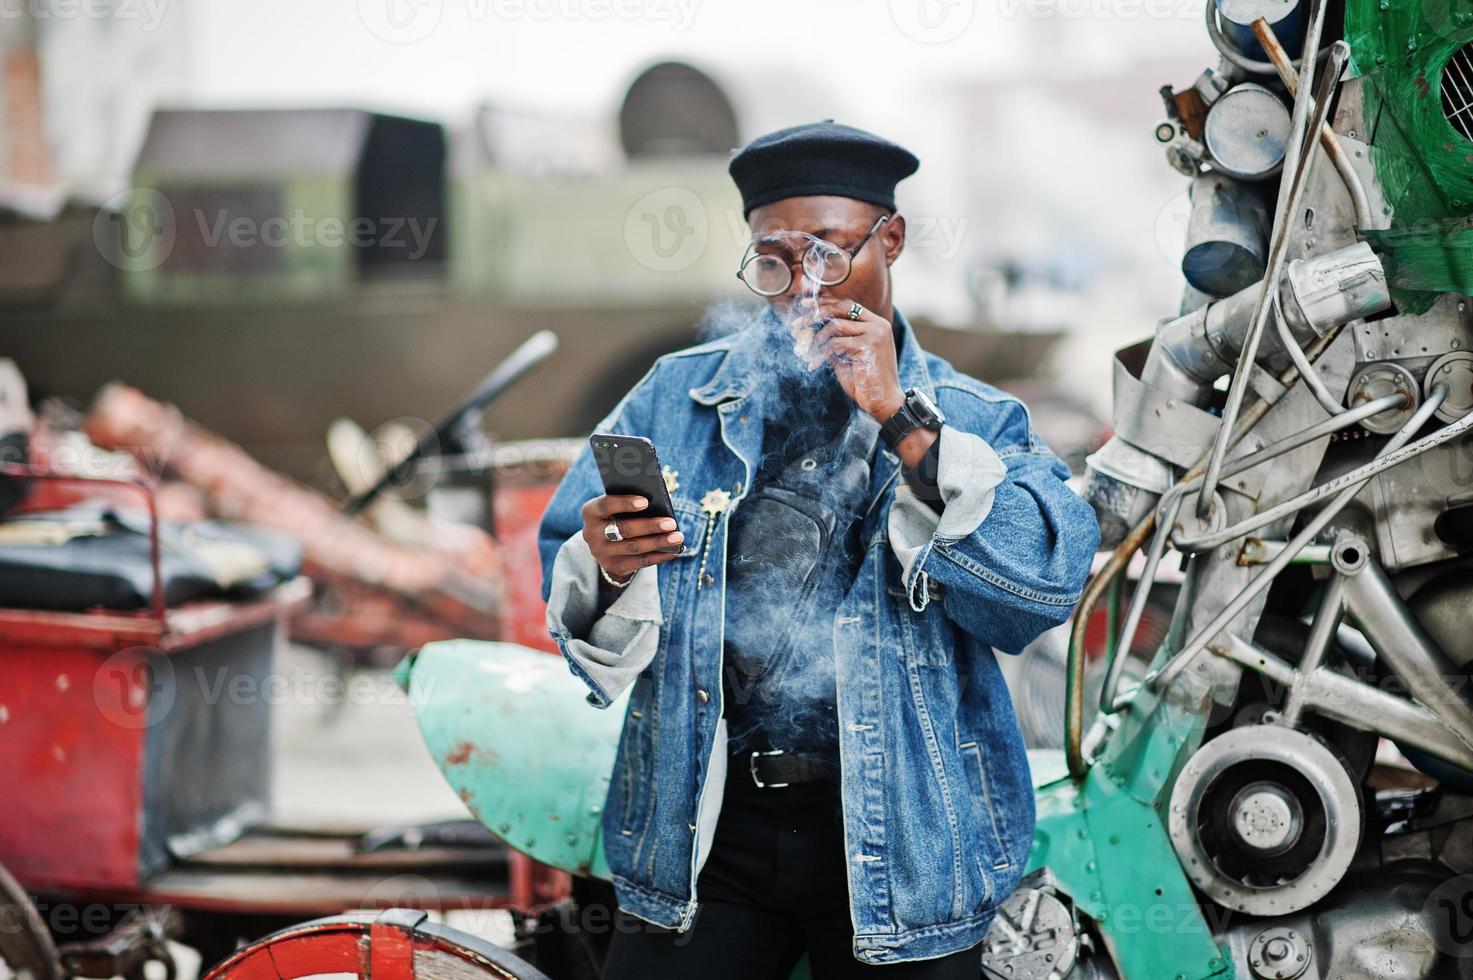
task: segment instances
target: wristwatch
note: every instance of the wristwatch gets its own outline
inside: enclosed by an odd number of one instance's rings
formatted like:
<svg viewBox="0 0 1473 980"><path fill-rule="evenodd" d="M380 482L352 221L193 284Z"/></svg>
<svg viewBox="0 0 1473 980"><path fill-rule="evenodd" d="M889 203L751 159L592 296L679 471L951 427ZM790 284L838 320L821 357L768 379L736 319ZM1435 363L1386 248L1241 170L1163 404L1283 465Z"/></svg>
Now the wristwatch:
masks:
<svg viewBox="0 0 1473 980"><path fill-rule="evenodd" d="M892 450L897 449L899 442L908 434L918 428L925 428L938 432L945 421L945 416L925 392L913 387L905 392L905 399L900 409L881 425L881 436Z"/></svg>

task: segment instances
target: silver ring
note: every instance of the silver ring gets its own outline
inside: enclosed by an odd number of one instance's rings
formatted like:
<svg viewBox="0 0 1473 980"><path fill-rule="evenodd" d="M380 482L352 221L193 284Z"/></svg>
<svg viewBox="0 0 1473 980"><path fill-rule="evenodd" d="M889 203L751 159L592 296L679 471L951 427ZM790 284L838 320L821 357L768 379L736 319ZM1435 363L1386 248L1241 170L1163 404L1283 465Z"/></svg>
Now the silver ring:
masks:
<svg viewBox="0 0 1473 980"><path fill-rule="evenodd" d="M606 524L603 530L604 535L607 541L614 543L625 540L618 526L617 522L611 521Z"/></svg>
<svg viewBox="0 0 1473 980"><path fill-rule="evenodd" d="M850 320L855 321L859 320L864 315L864 308L855 301L849 310L847 315Z"/></svg>

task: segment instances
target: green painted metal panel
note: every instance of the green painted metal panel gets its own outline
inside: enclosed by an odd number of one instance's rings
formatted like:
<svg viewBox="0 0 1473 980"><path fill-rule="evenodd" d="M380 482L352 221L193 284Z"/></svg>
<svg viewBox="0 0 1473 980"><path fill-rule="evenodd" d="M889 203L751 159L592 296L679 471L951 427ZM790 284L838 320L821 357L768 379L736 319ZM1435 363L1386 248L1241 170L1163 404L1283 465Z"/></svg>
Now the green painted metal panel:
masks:
<svg viewBox="0 0 1473 980"><path fill-rule="evenodd" d="M1083 912L1095 919L1125 980L1202 980L1233 975L1230 959L1217 944L1167 835L1163 810L1179 768L1200 743L1207 705L1184 705L1142 693L1125 708L1100 757L1079 783L1066 777L1045 783L1035 771L1037 822L1028 871L1047 866Z"/></svg>
<svg viewBox="0 0 1473 980"><path fill-rule="evenodd" d="M1473 228L1468 219L1473 206L1473 144L1447 122L1442 104L1442 70L1453 53L1473 39L1473 0L1436 0L1430 3L1413 3L1402 0L1346 0L1345 37L1352 50L1352 66L1362 78L1368 132L1356 136L1368 140L1377 180L1390 212L1390 229L1366 232L1367 239L1384 259L1397 304L1412 313L1426 310L1441 291L1473 292Z"/></svg>
<svg viewBox="0 0 1473 980"><path fill-rule="evenodd" d="M627 695L603 710L585 702L586 687L569 672L562 658L513 644L458 640L428 644L401 664L398 675L407 692L427 746L444 775L476 818L510 846L544 863L576 874L609 877L602 846L599 821L627 705Z"/></svg>

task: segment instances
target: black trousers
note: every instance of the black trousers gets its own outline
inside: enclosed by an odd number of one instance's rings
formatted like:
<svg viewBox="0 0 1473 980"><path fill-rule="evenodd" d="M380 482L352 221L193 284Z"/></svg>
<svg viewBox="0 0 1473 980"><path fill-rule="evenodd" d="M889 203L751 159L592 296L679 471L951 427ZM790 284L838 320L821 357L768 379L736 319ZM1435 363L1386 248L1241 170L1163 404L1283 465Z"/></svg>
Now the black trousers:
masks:
<svg viewBox="0 0 1473 980"><path fill-rule="evenodd" d="M621 912L602 975L607 980L786 980L806 950L814 980L841 980L845 978L892 978L898 980L974 980L980 975L980 947L939 958L879 966L863 964L853 958L844 845L837 786L823 781L762 790L753 784L743 759L732 759L725 797L710 853L696 883L701 908L691 929L683 934L650 925Z"/></svg>

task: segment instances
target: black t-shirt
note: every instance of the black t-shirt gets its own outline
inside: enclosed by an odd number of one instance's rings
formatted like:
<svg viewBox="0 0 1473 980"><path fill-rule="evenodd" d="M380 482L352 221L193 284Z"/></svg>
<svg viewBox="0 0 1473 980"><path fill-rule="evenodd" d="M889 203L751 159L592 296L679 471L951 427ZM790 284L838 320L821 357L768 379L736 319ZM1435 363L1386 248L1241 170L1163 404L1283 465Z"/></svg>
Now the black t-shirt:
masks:
<svg viewBox="0 0 1473 980"><path fill-rule="evenodd" d="M837 771L833 630L836 607L853 582L863 556L858 539L878 425L859 412L830 375L830 383L814 391L795 394L781 418L766 422L762 454L749 495L731 516L727 561L724 702L732 753L774 748L828 755Z"/></svg>

